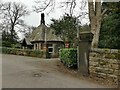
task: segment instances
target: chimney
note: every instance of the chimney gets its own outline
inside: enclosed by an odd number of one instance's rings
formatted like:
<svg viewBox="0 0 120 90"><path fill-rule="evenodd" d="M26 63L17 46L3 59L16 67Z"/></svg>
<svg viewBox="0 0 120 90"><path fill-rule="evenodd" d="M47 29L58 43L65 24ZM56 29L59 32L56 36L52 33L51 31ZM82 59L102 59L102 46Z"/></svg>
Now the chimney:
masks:
<svg viewBox="0 0 120 90"><path fill-rule="evenodd" d="M45 26L45 22L44 17L45 17L43 12L42 14L41 12L41 24L44 24Z"/></svg>

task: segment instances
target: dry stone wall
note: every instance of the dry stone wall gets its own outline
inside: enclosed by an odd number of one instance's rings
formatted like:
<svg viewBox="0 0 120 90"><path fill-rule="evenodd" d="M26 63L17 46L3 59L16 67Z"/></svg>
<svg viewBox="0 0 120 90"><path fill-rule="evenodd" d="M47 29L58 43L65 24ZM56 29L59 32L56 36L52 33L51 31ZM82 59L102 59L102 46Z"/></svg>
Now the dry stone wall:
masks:
<svg viewBox="0 0 120 90"><path fill-rule="evenodd" d="M120 85L120 50L112 49L91 49L89 60L89 68L90 76L95 78L99 80L105 80L109 82L112 82L117 85Z"/></svg>

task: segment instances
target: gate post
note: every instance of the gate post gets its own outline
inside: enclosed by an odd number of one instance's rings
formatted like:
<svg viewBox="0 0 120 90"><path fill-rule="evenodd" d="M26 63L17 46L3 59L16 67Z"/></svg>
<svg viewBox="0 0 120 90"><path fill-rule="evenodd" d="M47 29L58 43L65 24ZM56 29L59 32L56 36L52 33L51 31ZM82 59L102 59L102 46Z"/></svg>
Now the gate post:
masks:
<svg viewBox="0 0 120 90"><path fill-rule="evenodd" d="M91 30L87 31L84 31L80 32L80 36L79 47L79 64L78 68L79 66L78 70L80 74L84 76L88 76L89 74L89 54L91 46L92 38L93 40L93 34L89 31Z"/></svg>

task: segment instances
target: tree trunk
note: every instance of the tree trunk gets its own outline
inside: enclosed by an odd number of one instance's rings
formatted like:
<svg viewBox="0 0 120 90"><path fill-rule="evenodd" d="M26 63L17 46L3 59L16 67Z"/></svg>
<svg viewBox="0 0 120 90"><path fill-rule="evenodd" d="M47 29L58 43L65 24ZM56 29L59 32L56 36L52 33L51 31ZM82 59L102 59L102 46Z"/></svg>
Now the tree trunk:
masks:
<svg viewBox="0 0 120 90"><path fill-rule="evenodd" d="M95 14L93 1L89 0L88 1L88 5L89 13L89 17L91 30L92 33L95 34L96 26L96 18Z"/></svg>
<svg viewBox="0 0 120 90"><path fill-rule="evenodd" d="M14 25L15 24L11 23L11 31L10 29L11 33L11 40L13 43L14 39Z"/></svg>
<svg viewBox="0 0 120 90"><path fill-rule="evenodd" d="M91 32L94 34L92 43L91 47L94 48L98 48L99 38L100 31L101 25L102 16L101 11L101 1L100 3L101 0L98 1L98 0L95 2L95 8L94 10L94 5L93 0L88 0L89 16L90 22Z"/></svg>
<svg viewBox="0 0 120 90"><path fill-rule="evenodd" d="M92 48L98 48L99 41L100 31L101 25L101 21L98 23L97 24L96 30L93 37L92 43L91 47L92 45Z"/></svg>

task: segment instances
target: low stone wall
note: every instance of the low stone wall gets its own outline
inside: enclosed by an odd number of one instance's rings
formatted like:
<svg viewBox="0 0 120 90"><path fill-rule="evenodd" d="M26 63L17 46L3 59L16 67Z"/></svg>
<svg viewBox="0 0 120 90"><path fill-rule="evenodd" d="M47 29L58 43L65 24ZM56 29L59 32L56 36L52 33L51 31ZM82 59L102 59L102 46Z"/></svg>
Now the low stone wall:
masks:
<svg viewBox="0 0 120 90"><path fill-rule="evenodd" d="M112 82L117 85L119 84L120 86L120 50L112 49L91 49L89 60L89 68L90 76L95 78L99 80L105 80L109 82Z"/></svg>

